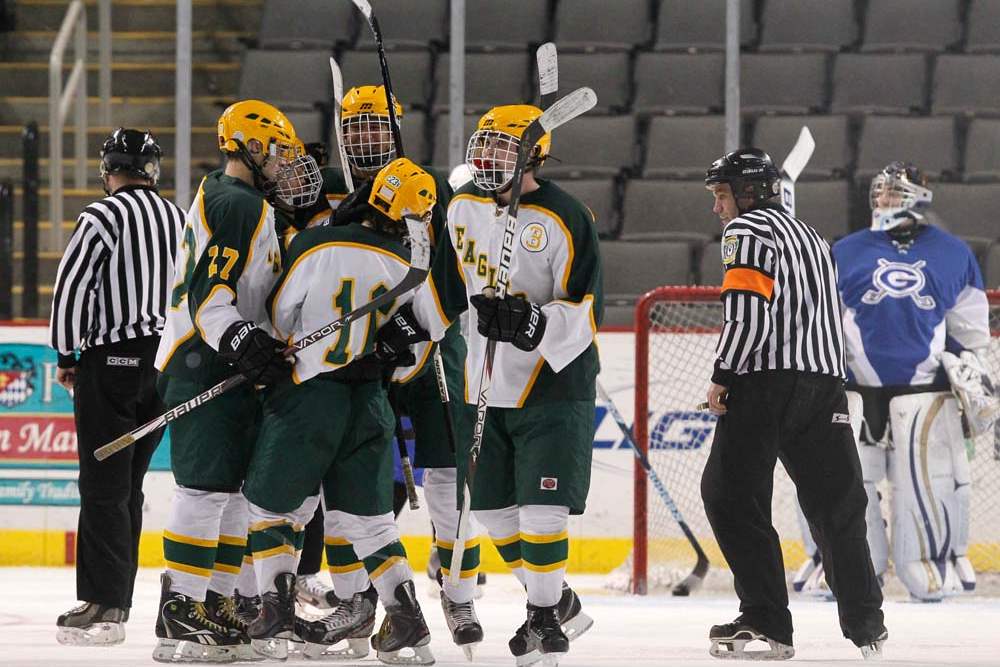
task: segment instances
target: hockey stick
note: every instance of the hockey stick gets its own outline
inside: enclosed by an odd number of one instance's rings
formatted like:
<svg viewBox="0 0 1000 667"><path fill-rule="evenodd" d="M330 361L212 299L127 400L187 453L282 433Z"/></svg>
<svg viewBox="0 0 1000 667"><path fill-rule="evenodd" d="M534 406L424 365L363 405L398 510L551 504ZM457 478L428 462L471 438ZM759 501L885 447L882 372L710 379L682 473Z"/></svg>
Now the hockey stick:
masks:
<svg viewBox="0 0 1000 667"><path fill-rule="evenodd" d="M538 47L536 51L536 60L538 72L540 100L540 107L544 110L551 106L558 90L558 61L556 45L550 41Z"/></svg>
<svg viewBox="0 0 1000 667"><path fill-rule="evenodd" d="M365 304L302 338L285 349L284 354L289 356L333 334L420 285L428 275L430 260L430 242L427 223L407 218L406 222L410 240L411 252L410 267L399 283L391 289ZM223 381L132 431L97 449L93 455L100 461L133 444L142 437L180 417L246 381L247 377L242 374L237 374Z"/></svg>
<svg viewBox="0 0 1000 667"><path fill-rule="evenodd" d="M795 217L795 182L808 162L815 148L815 142L807 126L803 126L796 143L785 159L781 167L781 198L782 204L788 214Z"/></svg>
<svg viewBox="0 0 1000 667"><path fill-rule="evenodd" d="M332 55L329 59L333 84L334 102L334 125L343 176L349 193L354 191L353 178L348 160L344 143L343 130L341 123L341 109L344 91L341 70Z"/></svg>
<svg viewBox="0 0 1000 667"><path fill-rule="evenodd" d="M351 0L365 17L373 34L376 43L377 53L386 94L390 127L395 145L398 158L403 155L403 145L399 122L394 109L394 98L385 52L381 30L378 21L368 0Z"/></svg>
<svg viewBox="0 0 1000 667"><path fill-rule="evenodd" d="M638 447L634 440L631 429L599 381L595 385L599 397L605 404L622 433L625 441L632 449L636 458L645 471L664 504L670 512L694 550L697 558L695 566L690 574L673 587L672 594L676 596L686 596L700 587L703 582L709 568L709 561L701 546L660 478L651 465L647 455Z"/></svg>
<svg viewBox="0 0 1000 667"><path fill-rule="evenodd" d="M518 230L517 215L525 167L534 146L541 137L596 106L597 96L591 88L583 87L575 90L556 102L546 110L525 129L520 139L510 187L510 201L507 207L504 235L494 287L485 287L484 292L488 297L501 299L506 296L509 285L509 274L515 238ZM477 401L477 413L473 436L473 442L467 457L467 466L457 535L453 547L450 575L453 586L460 583L461 565L470 526L471 491L474 481L479 452L482 445L496 344L495 340L487 340L485 355Z"/></svg>

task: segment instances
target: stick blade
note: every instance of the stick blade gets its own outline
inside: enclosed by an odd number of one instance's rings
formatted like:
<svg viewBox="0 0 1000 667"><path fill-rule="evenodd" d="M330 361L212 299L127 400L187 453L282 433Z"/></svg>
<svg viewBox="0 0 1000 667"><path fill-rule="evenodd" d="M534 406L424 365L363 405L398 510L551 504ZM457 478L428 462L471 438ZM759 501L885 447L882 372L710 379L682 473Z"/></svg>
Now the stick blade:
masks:
<svg viewBox="0 0 1000 667"><path fill-rule="evenodd" d="M97 461L102 461L119 451L135 443L136 439L131 433L126 433L110 443L95 450L94 455Z"/></svg>
<svg viewBox="0 0 1000 667"><path fill-rule="evenodd" d="M371 5L367 0L352 0L355 6L365 15L366 19L370 20L373 12Z"/></svg>
<svg viewBox="0 0 1000 667"><path fill-rule="evenodd" d="M548 96L555 94L558 89L558 61L556 45L551 42L547 42L538 47L536 51L536 58L539 80L539 91L543 100Z"/></svg>
<svg viewBox="0 0 1000 667"><path fill-rule="evenodd" d="M597 100L596 94L590 87L581 87L561 98L549 107L537 120L546 133L550 132L596 106Z"/></svg>
<svg viewBox="0 0 1000 667"><path fill-rule="evenodd" d="M329 61L333 83L334 101L338 107L342 104L343 98L343 80L340 68L334 57L330 56Z"/></svg>
<svg viewBox="0 0 1000 667"><path fill-rule="evenodd" d="M807 126L803 126L796 143L784 161L781 168L783 177L795 182L808 162L815 148L815 142L813 137Z"/></svg>

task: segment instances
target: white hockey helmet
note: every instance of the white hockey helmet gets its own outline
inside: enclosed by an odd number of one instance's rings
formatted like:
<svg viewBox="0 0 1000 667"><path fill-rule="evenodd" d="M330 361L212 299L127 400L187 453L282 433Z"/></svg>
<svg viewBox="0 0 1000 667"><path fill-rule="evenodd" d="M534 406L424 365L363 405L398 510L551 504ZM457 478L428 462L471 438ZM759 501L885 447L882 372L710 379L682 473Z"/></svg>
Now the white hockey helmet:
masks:
<svg viewBox="0 0 1000 667"><path fill-rule="evenodd" d="M929 206L932 199L932 192L927 186L927 178L915 165L901 161L894 161L885 167L872 179L869 192L869 200L872 211L871 230L876 231L888 231L910 220L920 224L925 224L923 213Z"/></svg>

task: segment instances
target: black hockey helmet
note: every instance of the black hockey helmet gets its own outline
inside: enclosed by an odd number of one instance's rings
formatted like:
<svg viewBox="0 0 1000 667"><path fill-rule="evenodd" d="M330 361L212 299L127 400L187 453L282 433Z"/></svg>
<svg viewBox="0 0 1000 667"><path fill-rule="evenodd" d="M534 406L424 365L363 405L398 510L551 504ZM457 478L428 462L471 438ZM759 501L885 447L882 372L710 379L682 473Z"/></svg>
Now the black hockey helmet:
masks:
<svg viewBox="0 0 1000 667"><path fill-rule="evenodd" d="M103 179L108 174L124 172L133 177L147 180L152 185L156 186L160 173L160 163L162 152L151 132L119 127L112 132L103 143L100 154L100 173Z"/></svg>
<svg viewBox="0 0 1000 667"><path fill-rule="evenodd" d="M753 199L753 205L757 206L766 202L780 193L780 175L769 155L759 148L747 147L727 154L713 162L707 171L705 180L706 186L728 183L737 201L747 198Z"/></svg>

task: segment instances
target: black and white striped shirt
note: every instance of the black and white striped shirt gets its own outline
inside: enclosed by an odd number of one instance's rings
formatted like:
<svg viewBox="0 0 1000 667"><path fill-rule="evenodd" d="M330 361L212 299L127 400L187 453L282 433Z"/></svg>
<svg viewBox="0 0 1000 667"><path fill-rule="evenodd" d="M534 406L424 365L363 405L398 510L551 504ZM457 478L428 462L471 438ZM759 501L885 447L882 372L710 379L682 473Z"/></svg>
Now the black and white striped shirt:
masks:
<svg viewBox="0 0 1000 667"><path fill-rule="evenodd" d="M159 196L153 188L142 185L127 185L114 194L87 206L80 215L75 229L59 265L50 322L51 345L62 355L96 346L160 333L165 323L165 315L173 279L174 263L186 215L179 207Z"/></svg>
<svg viewBox="0 0 1000 667"><path fill-rule="evenodd" d="M768 369L796 370L845 377L844 342L836 269L829 244L812 228L775 206L767 206L743 214L726 224L722 239L724 324L716 349L717 359L713 382L728 387L733 375Z"/></svg>

